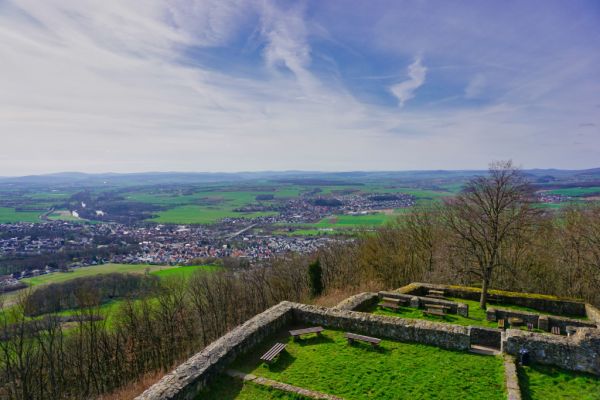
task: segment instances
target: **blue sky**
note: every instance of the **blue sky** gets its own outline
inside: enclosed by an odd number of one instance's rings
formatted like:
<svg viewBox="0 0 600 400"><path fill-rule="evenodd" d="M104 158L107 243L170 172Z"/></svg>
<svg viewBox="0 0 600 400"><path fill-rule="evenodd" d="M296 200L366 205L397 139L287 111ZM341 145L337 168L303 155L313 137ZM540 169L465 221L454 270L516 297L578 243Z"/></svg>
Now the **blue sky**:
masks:
<svg viewBox="0 0 600 400"><path fill-rule="evenodd" d="M0 0L0 176L73 170L92 172L177 171L338 170L478 169L497 159L512 159L524 168L586 168L600 166L600 1L398 1L137 0L119 1L71 0Z"/></svg>

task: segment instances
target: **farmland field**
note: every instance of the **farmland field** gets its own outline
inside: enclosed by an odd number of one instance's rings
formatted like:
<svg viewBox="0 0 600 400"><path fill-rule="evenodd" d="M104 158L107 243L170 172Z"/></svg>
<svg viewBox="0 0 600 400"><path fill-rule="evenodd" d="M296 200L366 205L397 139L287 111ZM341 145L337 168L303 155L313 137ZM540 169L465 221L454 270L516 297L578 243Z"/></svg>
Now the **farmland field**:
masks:
<svg viewBox="0 0 600 400"><path fill-rule="evenodd" d="M576 187L560 189L553 189L548 191L548 193L559 195L574 197L583 197L591 195L596 195L594 194L600 195L600 185L595 187Z"/></svg>
<svg viewBox="0 0 600 400"><path fill-rule="evenodd" d="M223 218L254 218L262 216L266 216L276 214L272 212L264 212L242 213L233 211L230 209L216 209L197 206L181 206L162 212L160 212L158 216L150 220L154 222L161 223L188 224L209 224L214 223Z"/></svg>
<svg viewBox="0 0 600 400"><path fill-rule="evenodd" d="M17 211L13 208L4 207L0 207L0 223L28 222L39 222L39 216L43 213L40 211L28 211L24 212L20 211Z"/></svg>
<svg viewBox="0 0 600 400"><path fill-rule="evenodd" d="M78 268L73 270L73 272L56 272L29 278L22 279L22 281L30 286L33 286L43 284L63 282L76 278L101 274L116 273L144 273L148 268L151 272L177 268L177 266L151 265L144 264L105 264Z"/></svg>

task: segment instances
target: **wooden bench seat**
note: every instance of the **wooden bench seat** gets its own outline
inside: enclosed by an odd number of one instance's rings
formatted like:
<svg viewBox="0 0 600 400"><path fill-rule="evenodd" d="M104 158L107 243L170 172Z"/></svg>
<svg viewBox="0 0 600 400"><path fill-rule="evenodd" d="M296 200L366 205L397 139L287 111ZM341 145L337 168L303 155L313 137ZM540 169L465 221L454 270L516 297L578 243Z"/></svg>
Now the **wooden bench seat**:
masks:
<svg viewBox="0 0 600 400"><path fill-rule="evenodd" d="M264 354L261 356L260 360L270 364L274 361L277 356L285 349L286 345L281 343L276 343L273 347Z"/></svg>
<svg viewBox="0 0 600 400"><path fill-rule="evenodd" d="M316 334L320 336L324 329L324 328L320 326L315 326L317 327L312 327L294 330L290 330L289 333L294 339L300 338L302 335L311 334Z"/></svg>
<svg viewBox="0 0 600 400"><path fill-rule="evenodd" d="M442 310L434 308L428 308L428 309L423 311L423 314L431 315L436 316L445 316L446 314Z"/></svg>
<svg viewBox="0 0 600 400"><path fill-rule="evenodd" d="M427 309L425 313L433 315L443 315L447 313L451 308L451 307L445 305L435 304L425 304L426 309Z"/></svg>
<svg viewBox="0 0 600 400"><path fill-rule="evenodd" d="M444 295L444 291L442 290L434 290L432 289L428 291L428 294L439 295L443 296Z"/></svg>
<svg viewBox="0 0 600 400"><path fill-rule="evenodd" d="M551 329L551 333L557 335L561 335L560 327L558 326L553 326Z"/></svg>
<svg viewBox="0 0 600 400"><path fill-rule="evenodd" d="M503 329L505 329L505 320L503 319L501 319L497 321L498 323L498 328Z"/></svg>
<svg viewBox="0 0 600 400"><path fill-rule="evenodd" d="M362 341L370 344L374 347L378 346L381 340L377 338L361 335L348 332L346 332L345 335L346 339L347 339L349 344L352 344L354 340L358 341Z"/></svg>
<svg viewBox="0 0 600 400"><path fill-rule="evenodd" d="M397 310L401 307L396 303L388 302L382 302L378 304L378 306L384 308L388 308L396 310Z"/></svg>

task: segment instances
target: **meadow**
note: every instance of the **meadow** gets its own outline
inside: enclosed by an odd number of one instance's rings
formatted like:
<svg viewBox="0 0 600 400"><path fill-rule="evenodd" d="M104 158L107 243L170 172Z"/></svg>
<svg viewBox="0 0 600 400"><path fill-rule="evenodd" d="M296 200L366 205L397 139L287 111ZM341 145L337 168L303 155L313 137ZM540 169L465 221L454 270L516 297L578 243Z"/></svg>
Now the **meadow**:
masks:
<svg viewBox="0 0 600 400"><path fill-rule="evenodd" d="M379 349L360 344L348 345L342 331L326 330L321 337L308 337L299 341L292 341L285 332L266 341L248 356L233 363L232 368L248 373L305 388L342 397L349 400L378 399L399 399L403 398L426 399L454 398L499 400L505 397L503 363L501 357L481 356L466 352L451 351L419 344L382 340ZM288 344L286 350L272 366L265 366L258 358L273 345L274 341ZM222 389L218 382L204 398L221 398L212 395Z"/></svg>
<svg viewBox="0 0 600 400"><path fill-rule="evenodd" d="M520 367L518 371L519 382L524 400L568 400L572 399L583 400L600 400L600 378L587 374L564 370L553 366L535 365Z"/></svg>
<svg viewBox="0 0 600 400"><path fill-rule="evenodd" d="M40 211L17 211L13 208L5 207L0 207L0 223L30 222L40 222L39 216L43 213Z"/></svg>

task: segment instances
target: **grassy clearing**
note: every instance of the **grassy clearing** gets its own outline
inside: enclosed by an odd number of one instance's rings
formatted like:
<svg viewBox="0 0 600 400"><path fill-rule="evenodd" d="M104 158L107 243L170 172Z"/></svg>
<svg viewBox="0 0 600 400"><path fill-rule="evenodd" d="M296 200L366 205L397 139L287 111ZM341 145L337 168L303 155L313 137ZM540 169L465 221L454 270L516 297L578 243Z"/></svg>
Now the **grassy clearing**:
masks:
<svg viewBox="0 0 600 400"><path fill-rule="evenodd" d="M565 400L569 399L588 400L600 400L600 379L590 374L578 373L557 368L557 367L538 365L519 367L518 374L523 400Z"/></svg>
<svg viewBox="0 0 600 400"><path fill-rule="evenodd" d="M453 299L453 301L459 301L469 305L469 317L465 317L455 314L447 314L443 316L432 316L423 313L424 309L419 309L407 307L402 307L397 311L385 308L381 308L378 306L374 306L370 311L377 315L395 316L396 317L411 319L421 319L430 321L450 323L458 325L469 326L469 325L486 327L497 328L497 322L489 321L486 320L486 314L484 310L480 309L477 302L467 301L463 299Z"/></svg>
<svg viewBox="0 0 600 400"><path fill-rule="evenodd" d="M424 309L419 309L407 307L400 307L398 311L380 307L376 305L366 311L379 315L393 316L410 319L421 319L431 321L444 322L459 325L467 326L471 325L492 328L498 328L498 323L494 321L488 321L486 318L486 311L481 309L478 301L470 300L459 298L447 298L448 300L467 304L469 308L469 317L464 317L454 314L447 314L442 317L428 315L423 313ZM488 308L498 307L499 308L511 309L517 311L524 311L531 312L543 315L553 315L553 314L542 312L526 307L508 304L497 304L489 303ZM587 319L587 317L578 316L570 318Z"/></svg>
<svg viewBox="0 0 600 400"><path fill-rule="evenodd" d="M42 213L38 211L16 211L14 208L0 207L0 223L5 223L28 222L39 222L39 217Z"/></svg>
<svg viewBox="0 0 600 400"><path fill-rule="evenodd" d="M310 400L306 397L297 395L254 384L250 382L246 382L223 375L212 384L210 389L199 393L197 399L202 400L275 400Z"/></svg>
<svg viewBox="0 0 600 400"><path fill-rule="evenodd" d="M342 397L349 400L376 399L476 399L499 400L505 398L502 358L497 357L481 356L465 352L456 352L419 344L383 340L379 349L373 349L368 345L348 345L342 332L327 330L322 337L307 338L295 343L285 334L267 341L245 359L236 361L233 367L242 371L286 383ZM275 364L269 367L259 363L259 357L276 341L288 343L287 352L282 354Z"/></svg>
<svg viewBox="0 0 600 400"><path fill-rule="evenodd" d="M177 266L151 265L147 264L114 264L107 264L78 268L73 270L73 272L56 272L40 276L22 279L22 281L30 286L33 286L43 284L62 282L81 277L101 274L116 273L145 273L147 269L151 272L169 269L177 268Z"/></svg>

